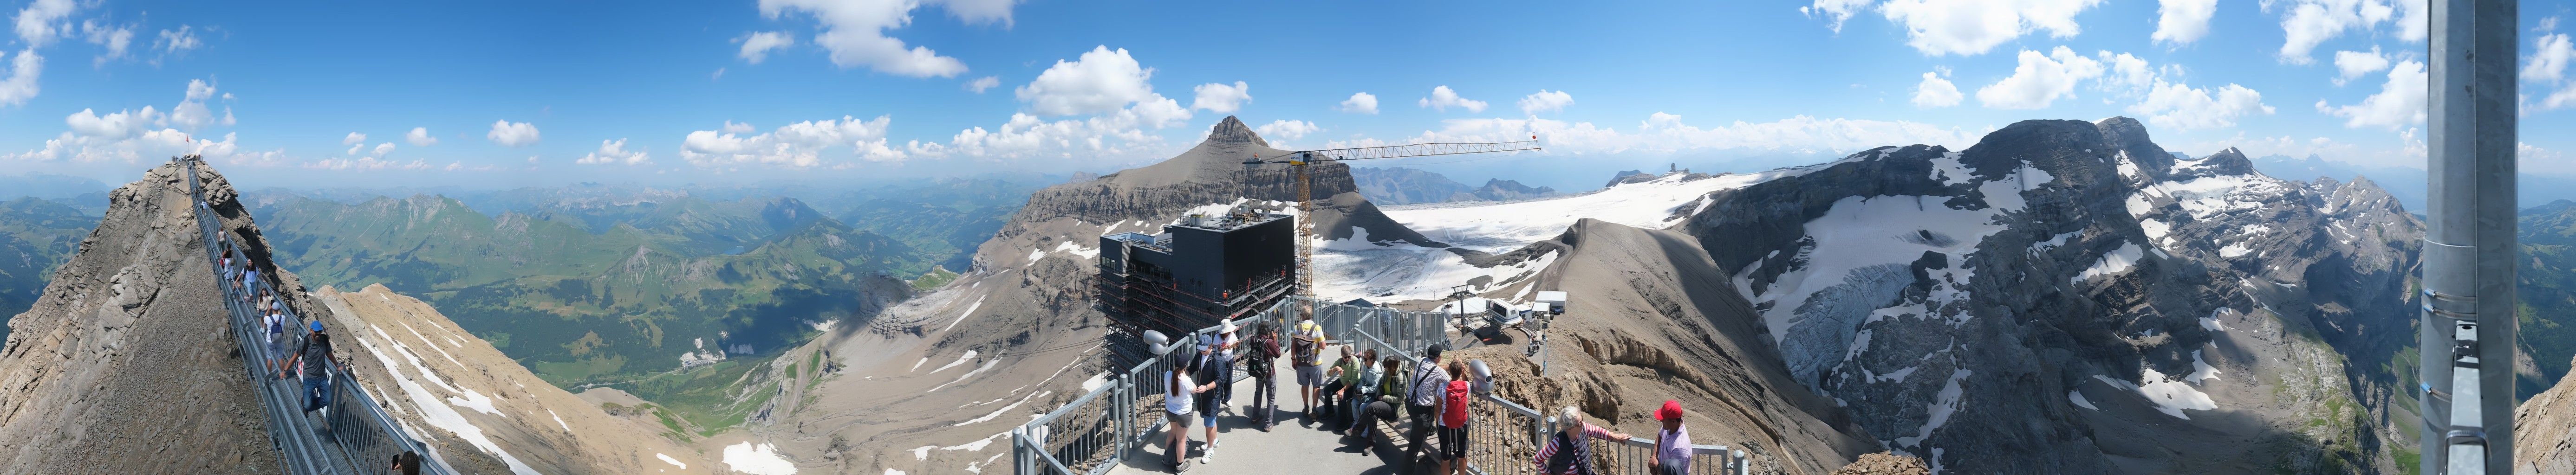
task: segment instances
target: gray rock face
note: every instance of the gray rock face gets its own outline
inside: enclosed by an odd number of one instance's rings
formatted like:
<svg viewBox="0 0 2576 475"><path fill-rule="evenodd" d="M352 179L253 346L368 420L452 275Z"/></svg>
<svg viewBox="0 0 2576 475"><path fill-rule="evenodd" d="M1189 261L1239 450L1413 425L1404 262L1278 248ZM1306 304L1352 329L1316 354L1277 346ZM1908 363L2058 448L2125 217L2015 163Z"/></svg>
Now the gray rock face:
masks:
<svg viewBox="0 0 2576 475"><path fill-rule="evenodd" d="M1475 199L1493 201L1512 201L1554 196L1561 194L1551 187L1530 187L1513 180L1491 179L1483 186L1470 193Z"/></svg>
<svg viewBox="0 0 2576 475"><path fill-rule="evenodd" d="M1475 189L1452 180L1440 174L1422 170L1397 167L1359 167L1353 169L1353 176L1360 193L1374 203L1388 205L1395 205L1449 201L1451 197L1461 194L1471 194Z"/></svg>
<svg viewBox="0 0 2576 475"><path fill-rule="evenodd" d="M2196 160L2180 159L2153 143L2137 120L2116 117L2099 122L2026 121L1998 130L1963 152L1922 145L1873 149L1801 174L1711 194L1711 203L1684 225L1752 303L1797 381L1839 401L1886 446L1960 473L2231 473L2267 471L2391 470L2385 417L2411 409L2390 391L2404 384L2381 368L2412 339L2406 282L2420 225L2372 182L2290 182L2263 176L2233 148Z"/></svg>

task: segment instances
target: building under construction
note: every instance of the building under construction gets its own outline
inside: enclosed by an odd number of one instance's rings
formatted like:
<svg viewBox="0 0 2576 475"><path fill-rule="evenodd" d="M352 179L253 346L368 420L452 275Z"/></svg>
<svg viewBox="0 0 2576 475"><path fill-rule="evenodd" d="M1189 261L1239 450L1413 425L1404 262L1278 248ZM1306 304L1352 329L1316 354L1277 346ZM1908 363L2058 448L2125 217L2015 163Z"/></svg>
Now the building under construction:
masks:
<svg viewBox="0 0 2576 475"><path fill-rule="evenodd" d="M1295 217L1238 207L1220 216L1186 216L1180 223L1166 226L1161 234L1123 233L1101 237L1099 263L1100 302L1117 332L1131 340L1150 330L1179 336L1229 320L1249 316L1296 293Z"/></svg>

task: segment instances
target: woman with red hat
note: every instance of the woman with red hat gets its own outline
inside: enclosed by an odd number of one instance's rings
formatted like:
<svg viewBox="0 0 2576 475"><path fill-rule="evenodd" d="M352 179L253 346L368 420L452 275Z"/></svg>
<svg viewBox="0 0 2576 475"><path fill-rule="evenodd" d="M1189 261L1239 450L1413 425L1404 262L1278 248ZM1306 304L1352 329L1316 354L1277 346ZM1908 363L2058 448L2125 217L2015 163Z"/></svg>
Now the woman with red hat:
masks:
<svg viewBox="0 0 2576 475"><path fill-rule="evenodd" d="M1683 423L1683 411L1677 400L1667 400L1654 414L1655 418L1662 422L1662 429L1658 432L1654 451L1655 457L1650 463L1651 472L1658 475L1680 475L1688 473L1692 456L1692 444Z"/></svg>

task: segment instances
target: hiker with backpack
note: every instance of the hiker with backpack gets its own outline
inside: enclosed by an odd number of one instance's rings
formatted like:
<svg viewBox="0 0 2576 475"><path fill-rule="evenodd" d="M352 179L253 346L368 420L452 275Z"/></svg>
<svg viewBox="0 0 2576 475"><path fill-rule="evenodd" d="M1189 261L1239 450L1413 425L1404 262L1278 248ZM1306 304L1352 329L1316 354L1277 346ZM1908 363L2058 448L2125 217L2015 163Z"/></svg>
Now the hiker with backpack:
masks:
<svg viewBox="0 0 2576 475"><path fill-rule="evenodd" d="M332 345L320 321L310 322L310 332L303 345L286 365L291 368L300 368L304 393L308 398L308 402L301 412L308 413L327 406L330 400L330 376L327 365L333 356Z"/></svg>
<svg viewBox="0 0 2576 475"><path fill-rule="evenodd" d="M1592 449L1589 440L1594 439L1621 441L1631 438L1628 434L1615 432L1585 422L1579 409L1573 406L1566 406L1562 410L1557 423L1561 430L1550 435L1548 440L1533 460L1543 475L1594 475L1598 473L1593 465Z"/></svg>
<svg viewBox="0 0 2576 475"><path fill-rule="evenodd" d="M1254 381L1254 390L1251 403L1255 406L1252 413L1253 424L1261 431L1268 432L1275 422L1276 397L1278 390L1275 385L1275 361L1282 354L1272 323L1266 321L1257 325L1246 347L1246 371Z"/></svg>
<svg viewBox="0 0 2576 475"><path fill-rule="evenodd" d="M1441 467L1439 473L1443 475L1454 475L1465 468L1462 462L1467 453L1469 412L1472 401L1472 384L1467 376L1469 368L1464 360L1451 360L1448 365L1448 373L1462 376L1451 381L1441 390L1438 427L1439 451L1435 456Z"/></svg>
<svg viewBox="0 0 2576 475"><path fill-rule="evenodd" d="M285 365L285 344L288 338L286 330L287 323L283 313L273 309L267 311L263 319L263 325L265 329L268 352L265 358L273 374L282 374L288 369Z"/></svg>
<svg viewBox="0 0 2576 475"><path fill-rule="evenodd" d="M1313 420L1319 390L1322 384L1322 348L1327 342L1320 324L1313 321L1312 315L1304 315L1294 328L1292 335L1292 365L1300 389L1304 419Z"/></svg>
<svg viewBox="0 0 2576 475"><path fill-rule="evenodd" d="M1410 377L1404 400L1411 424L1407 436L1409 454L1417 458L1424 446L1425 439L1433 433L1437 406L1440 402L1441 393L1453 378L1441 366L1440 360L1446 345L1435 343L1426 348L1426 356L1414 370Z"/></svg>
<svg viewBox="0 0 2576 475"><path fill-rule="evenodd" d="M1692 443L1682 422L1683 410L1677 400L1668 400L1652 415L1662 423L1662 429L1658 432L1654 449L1654 458L1650 460L1650 473L1657 475L1686 475L1692 459Z"/></svg>

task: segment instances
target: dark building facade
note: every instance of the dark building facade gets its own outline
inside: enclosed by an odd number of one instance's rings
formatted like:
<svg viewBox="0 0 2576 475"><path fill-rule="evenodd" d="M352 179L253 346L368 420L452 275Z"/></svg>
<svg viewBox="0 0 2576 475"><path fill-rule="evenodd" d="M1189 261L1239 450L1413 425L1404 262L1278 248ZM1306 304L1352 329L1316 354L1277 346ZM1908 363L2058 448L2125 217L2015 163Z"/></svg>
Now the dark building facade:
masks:
<svg viewBox="0 0 2576 475"><path fill-rule="evenodd" d="M1117 332L1135 338L1148 329L1176 336L1218 324L1222 320L1247 317L1295 293L1295 222L1292 216L1239 210L1220 216L1185 218L1181 224L1166 226L1161 234L1123 233L1101 237L1099 263L1100 302Z"/></svg>

